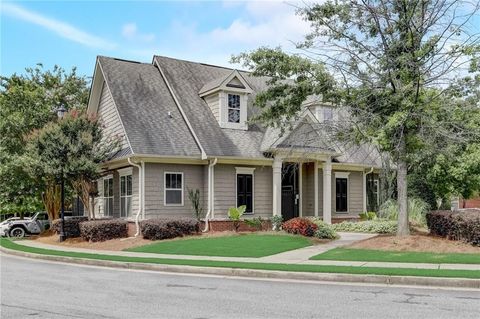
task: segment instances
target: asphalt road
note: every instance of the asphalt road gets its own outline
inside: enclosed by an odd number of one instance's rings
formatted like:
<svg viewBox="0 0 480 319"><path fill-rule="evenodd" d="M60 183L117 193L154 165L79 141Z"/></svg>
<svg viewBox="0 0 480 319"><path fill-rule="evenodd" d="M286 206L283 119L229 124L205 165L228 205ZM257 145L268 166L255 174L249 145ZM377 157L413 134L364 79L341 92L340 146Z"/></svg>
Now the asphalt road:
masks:
<svg viewBox="0 0 480 319"><path fill-rule="evenodd" d="M373 286L255 280L191 275L182 275L92 267L46 262L1 255L0 297L1 301L0 315L1 319L18 318L191 318L381 318L476 318L480 318L480 291L469 291Z"/></svg>

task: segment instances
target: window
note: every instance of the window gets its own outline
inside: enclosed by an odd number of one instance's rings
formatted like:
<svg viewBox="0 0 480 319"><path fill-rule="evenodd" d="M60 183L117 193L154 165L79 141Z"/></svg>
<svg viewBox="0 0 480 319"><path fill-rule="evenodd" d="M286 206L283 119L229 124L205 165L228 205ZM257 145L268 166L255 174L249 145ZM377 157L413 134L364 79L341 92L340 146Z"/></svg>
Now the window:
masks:
<svg viewBox="0 0 480 319"><path fill-rule="evenodd" d="M165 191L164 192L164 199L165 205L172 206L184 206L183 199L183 173L178 173L166 172L164 176Z"/></svg>
<svg viewBox="0 0 480 319"><path fill-rule="evenodd" d="M376 211L378 210L379 202L379 180L377 179L368 179L367 182L367 210L370 211Z"/></svg>
<svg viewBox="0 0 480 319"><path fill-rule="evenodd" d="M325 122L332 121L333 119L333 112L332 108L326 107L323 110L323 121Z"/></svg>
<svg viewBox="0 0 480 319"><path fill-rule="evenodd" d="M240 123L240 95L236 94L228 94L228 122L233 123Z"/></svg>
<svg viewBox="0 0 480 319"><path fill-rule="evenodd" d="M120 217L127 217L131 216L132 212L132 175L130 174L131 175L126 175L120 176Z"/></svg>
<svg viewBox="0 0 480 319"><path fill-rule="evenodd" d="M110 176L109 177L105 177L103 180L103 201L104 215L107 216L113 216L113 204L114 200L113 189L113 178L114 177Z"/></svg>
<svg viewBox="0 0 480 319"><path fill-rule="evenodd" d="M254 214L254 177L253 173L256 168L244 167L236 167L236 196L237 200L236 201L237 207L244 205L246 205L246 209L245 213Z"/></svg>
<svg viewBox="0 0 480 319"><path fill-rule="evenodd" d="M348 179L346 178L336 178L336 211L339 212L347 212L348 210L348 196L347 192L348 184Z"/></svg>

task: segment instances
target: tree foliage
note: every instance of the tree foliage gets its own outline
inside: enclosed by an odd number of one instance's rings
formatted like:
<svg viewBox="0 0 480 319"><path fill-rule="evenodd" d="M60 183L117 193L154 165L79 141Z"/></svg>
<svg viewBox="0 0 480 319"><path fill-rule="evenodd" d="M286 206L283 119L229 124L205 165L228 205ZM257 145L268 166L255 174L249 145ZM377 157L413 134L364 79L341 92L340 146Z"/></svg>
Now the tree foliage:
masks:
<svg viewBox="0 0 480 319"><path fill-rule="evenodd" d="M42 179L48 186L59 182L62 178L71 184L81 199L90 217L95 218L90 209L90 197L95 195L94 181L99 178L101 171L100 164L113 155L118 149L120 140L116 137L105 137L101 126L97 118L86 114L86 112L73 109L63 119L48 124L41 129L33 131L30 135L26 153L32 164L28 168L31 175L38 179Z"/></svg>
<svg viewBox="0 0 480 319"><path fill-rule="evenodd" d="M0 212L9 212L16 213L31 212L42 208L41 194L45 187L43 181L32 177L23 169L29 166L28 158L24 157L26 142L25 137L34 129L39 129L49 122L56 119L55 109L63 103L67 109L73 108L84 109L88 98L87 78L77 75L75 68L68 72L57 66L50 70L44 70L43 65L39 64L34 68L27 68L25 74L18 75L14 74L8 77L1 76L0 104Z"/></svg>
<svg viewBox="0 0 480 319"><path fill-rule="evenodd" d="M280 125L282 120L287 122L298 116L303 103L309 95L321 95L324 101L348 110L350 117L342 119L342 123L334 123L338 138L359 143L366 142L377 146L381 152L387 153L395 165L399 207L398 224L398 235L408 235L407 186L407 177L418 159L434 149L432 145L456 145L464 147L479 138L480 121L477 90L480 52L479 36L471 28L470 21L478 11L480 4L457 0L337 0L298 8L298 13L311 24L311 32L299 46L303 55L289 55L278 49L262 48L233 58L233 62L241 62L257 76L270 76L270 88L256 97L256 104L264 109L258 119L269 125Z"/></svg>

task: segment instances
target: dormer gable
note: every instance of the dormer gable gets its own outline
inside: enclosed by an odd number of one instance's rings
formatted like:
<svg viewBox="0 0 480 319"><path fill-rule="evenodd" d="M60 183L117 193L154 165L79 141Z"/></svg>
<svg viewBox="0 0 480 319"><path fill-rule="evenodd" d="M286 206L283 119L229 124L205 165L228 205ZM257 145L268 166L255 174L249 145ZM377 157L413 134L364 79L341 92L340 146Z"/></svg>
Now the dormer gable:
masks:
<svg viewBox="0 0 480 319"><path fill-rule="evenodd" d="M247 112L248 94L254 92L239 71L233 70L229 75L215 79L205 84L199 91L199 96L203 98L211 110L213 114L222 128L248 130L247 117Z"/></svg>

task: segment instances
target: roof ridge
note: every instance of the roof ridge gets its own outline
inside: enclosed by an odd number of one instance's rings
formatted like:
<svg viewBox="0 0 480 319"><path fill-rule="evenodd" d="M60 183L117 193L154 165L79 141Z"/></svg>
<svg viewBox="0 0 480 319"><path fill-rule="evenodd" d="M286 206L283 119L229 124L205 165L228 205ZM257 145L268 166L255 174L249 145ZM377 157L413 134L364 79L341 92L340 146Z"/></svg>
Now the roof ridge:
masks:
<svg viewBox="0 0 480 319"><path fill-rule="evenodd" d="M114 60L122 62L134 63L136 64L153 65L150 63L144 62L132 60L119 58L106 56L100 55L98 55L97 58L104 58L112 60Z"/></svg>
<svg viewBox="0 0 480 319"><path fill-rule="evenodd" d="M158 55L154 55L153 57L154 59L158 57L159 58L164 58L174 60L191 63L198 64L200 65L213 67L225 69L233 71L237 70L239 72L249 73L250 74L251 72L244 70L239 69L230 67L228 67L217 65L206 63L181 59L165 56Z"/></svg>

